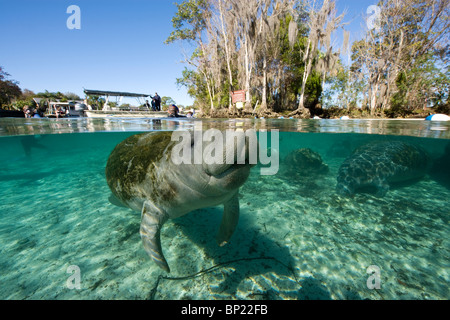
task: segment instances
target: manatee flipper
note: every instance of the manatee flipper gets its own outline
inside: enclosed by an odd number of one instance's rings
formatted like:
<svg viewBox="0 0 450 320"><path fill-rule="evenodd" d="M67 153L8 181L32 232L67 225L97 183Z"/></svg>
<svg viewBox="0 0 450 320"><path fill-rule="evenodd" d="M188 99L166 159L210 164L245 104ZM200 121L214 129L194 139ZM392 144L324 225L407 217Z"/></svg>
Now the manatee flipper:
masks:
<svg viewBox="0 0 450 320"><path fill-rule="evenodd" d="M162 251L160 236L160 231L163 225L168 219L168 215L163 211L156 207L149 201L145 201L143 205L141 216L141 220L140 233L143 244L146 251L159 267L170 273L170 269Z"/></svg>
<svg viewBox="0 0 450 320"><path fill-rule="evenodd" d="M239 215L239 205L238 192L233 197L224 204L224 211L221 224L216 238L217 242L220 246L224 246L228 242L232 235L238 223Z"/></svg>
<svg viewBox="0 0 450 320"><path fill-rule="evenodd" d="M381 180L377 181L375 185L376 185L377 190L375 195L378 197L383 197L386 195L390 188L389 184L384 180Z"/></svg>

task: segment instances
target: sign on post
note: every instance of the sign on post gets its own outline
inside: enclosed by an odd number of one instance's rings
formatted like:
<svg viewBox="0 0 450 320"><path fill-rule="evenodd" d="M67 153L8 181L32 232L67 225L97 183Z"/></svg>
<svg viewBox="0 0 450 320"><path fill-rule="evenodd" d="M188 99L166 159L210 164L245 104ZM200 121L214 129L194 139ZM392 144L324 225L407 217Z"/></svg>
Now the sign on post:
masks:
<svg viewBox="0 0 450 320"><path fill-rule="evenodd" d="M246 91L244 90L240 90L236 91L231 91L232 98L232 102L233 104L239 102L245 102L246 98Z"/></svg>
<svg viewBox="0 0 450 320"><path fill-rule="evenodd" d="M236 104L236 108L238 109L242 109L243 107L243 102L245 102L246 98L246 91L244 90L240 90L236 91L231 91L232 101L233 104Z"/></svg>

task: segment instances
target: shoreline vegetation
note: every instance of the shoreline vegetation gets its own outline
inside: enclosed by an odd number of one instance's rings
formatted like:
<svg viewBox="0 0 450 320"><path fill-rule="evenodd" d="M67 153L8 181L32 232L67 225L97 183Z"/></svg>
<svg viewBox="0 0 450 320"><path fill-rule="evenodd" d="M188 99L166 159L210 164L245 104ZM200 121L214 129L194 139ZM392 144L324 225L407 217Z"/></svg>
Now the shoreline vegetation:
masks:
<svg viewBox="0 0 450 320"><path fill-rule="evenodd" d="M338 12L335 1L293 0L186 0L177 4L177 11L172 20L173 30L165 43L170 44L175 42L188 43L195 48L190 56L185 57L186 68L176 83L187 88L190 95L195 98L195 106L209 116L233 117L242 113L259 117L336 118L345 115L350 117L375 118L422 117L431 113L449 113L449 69L450 55L448 37L450 33L450 0L381 0L368 8L365 18L366 25L361 27L362 39L355 39L346 28L351 18L346 17L346 12ZM243 90L245 97L241 100L243 111L237 111L232 94Z"/></svg>
<svg viewBox="0 0 450 320"><path fill-rule="evenodd" d="M253 118L276 119L286 119L290 118L295 119L339 119L343 117L348 117L351 119L396 119L424 119L428 116L434 114L446 114L450 116L449 110L442 111L438 109L431 108L427 108L424 110L416 110L413 113L403 116L398 115L394 117L380 113L371 115L368 110L358 108L352 109L331 108L327 109L323 109L315 110L314 116L306 116L302 114L292 114L292 111L288 110L281 113L273 112L266 112L262 115L256 112L247 112L244 110L237 110L233 113L228 112L226 109L212 110L208 110L208 114L202 112L196 113L196 118Z"/></svg>
<svg viewBox="0 0 450 320"><path fill-rule="evenodd" d="M448 41L450 34L450 0L381 0L368 8L365 25L361 27L362 39L355 39L346 28L351 19L337 10L335 0L185 0L175 4L178 9L172 19L173 29L164 43L169 44L176 42L189 44L192 49L189 55L185 52L185 69L175 83L185 88L194 101L192 106L177 106L182 110L194 109L198 118L287 118L306 119L313 118L334 119L346 116L350 118L369 119L424 118L431 114L450 114L450 45ZM36 93L19 87L19 82L15 80L0 65L0 109L21 111L25 106L44 112L50 101L66 102L83 100L95 110L103 108L106 99L99 96L80 97L73 93L50 92ZM162 97L162 107L178 104L170 97ZM127 108L131 105L119 105L109 102L110 107ZM337 45L337 39L343 40Z"/></svg>
<svg viewBox="0 0 450 320"><path fill-rule="evenodd" d="M229 118L253 118L276 119L338 119L345 117L352 119L425 119L427 116L435 114L445 114L450 116L450 109L447 104L444 108L440 107L426 107L421 110L414 110L406 114L400 115L394 115L389 113L379 112L373 114L366 108L339 108L337 107L323 108L319 105L314 108L309 108L307 113L300 114L295 113L291 110L286 110L281 112L267 111L261 113L256 110L250 111L234 108L232 113L227 108L213 109L196 109L191 106L184 107L184 111L194 109L195 113L196 118L212 119ZM47 110L49 102L57 101L64 102L86 101L92 103L92 97L84 98L68 99L42 98L42 94L34 95L31 98L15 101L16 104L6 105L0 106L0 116L9 116L18 117L23 113L22 108L27 107L43 113ZM101 101L92 105L93 110L101 110L101 105L102 99L98 97L94 97L96 101ZM163 102L162 111L167 111L169 104ZM163 101L172 103L174 101L169 97L163 97ZM125 109L130 107L130 105L120 105L121 109ZM145 110L143 106L134 110L137 112ZM32 98L40 98L39 104ZM119 107L113 103L109 103L114 107ZM55 93L50 93L50 95L55 95Z"/></svg>

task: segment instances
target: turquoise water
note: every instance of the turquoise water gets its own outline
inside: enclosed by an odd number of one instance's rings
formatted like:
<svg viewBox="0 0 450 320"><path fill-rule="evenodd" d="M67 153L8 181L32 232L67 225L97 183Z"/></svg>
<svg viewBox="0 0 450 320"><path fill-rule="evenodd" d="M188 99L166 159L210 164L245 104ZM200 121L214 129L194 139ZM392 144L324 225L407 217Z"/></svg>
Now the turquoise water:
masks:
<svg viewBox="0 0 450 320"><path fill-rule="evenodd" d="M419 121L377 121L215 120L199 122L133 119L58 119L0 119L0 299L328 299L449 299L449 214L450 184L448 163L442 160L450 139L450 124ZM162 231L163 249L173 272L166 274L145 254L139 235L140 213L112 205L108 200L110 194L104 171L107 158L116 145L130 135L145 131L193 128L202 127L280 129L280 170L275 176L261 176L257 165L240 191L241 217L236 231L227 247L218 247L214 239L222 214L222 207L201 209L166 223ZM369 192L358 193L352 198L339 197L335 190L337 173L341 164L356 148L371 141L404 141L424 148L433 159L441 159L430 173L421 179L393 185L385 197L379 197ZM309 148L319 154L329 170L318 175L302 174L284 160L291 152L301 148ZM369 266L379 267L379 289L368 288ZM79 289L70 286L71 266L78 266L80 275Z"/></svg>

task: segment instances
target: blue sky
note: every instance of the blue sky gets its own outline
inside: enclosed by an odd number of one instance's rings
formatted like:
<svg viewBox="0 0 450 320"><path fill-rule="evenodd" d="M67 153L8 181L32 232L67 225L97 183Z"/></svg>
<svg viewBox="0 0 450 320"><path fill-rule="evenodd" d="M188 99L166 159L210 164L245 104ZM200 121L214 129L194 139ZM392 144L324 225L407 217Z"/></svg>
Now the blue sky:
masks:
<svg viewBox="0 0 450 320"><path fill-rule="evenodd" d="M188 48L187 44L178 43L167 45L163 43L173 30L171 20L176 12L175 0L31 0L0 0L0 65L10 74L12 79L19 81L19 87L37 92L49 91L72 92L84 97L83 88L113 91L123 91L152 94L156 91L162 96L171 96L178 104L191 105L194 100L187 95L186 89L177 87L176 78L181 76L184 66L180 61L184 59L182 46ZM347 8L346 21L352 21L348 28L351 32L351 40L361 37L362 18L369 5L376 4L376 0L337 0L338 13ZM72 14L65 13L70 5L78 5L81 11L81 30L68 30L66 22Z"/></svg>

